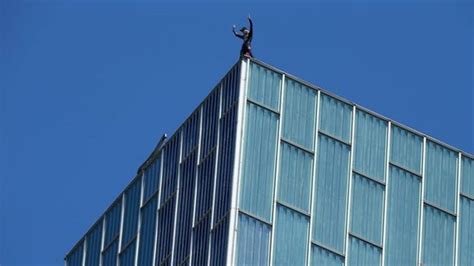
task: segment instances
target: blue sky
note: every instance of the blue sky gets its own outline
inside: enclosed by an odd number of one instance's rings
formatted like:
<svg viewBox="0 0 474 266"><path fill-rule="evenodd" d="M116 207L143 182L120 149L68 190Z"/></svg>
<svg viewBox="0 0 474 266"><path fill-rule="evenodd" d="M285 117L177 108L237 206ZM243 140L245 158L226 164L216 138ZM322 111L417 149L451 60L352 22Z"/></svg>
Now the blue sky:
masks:
<svg viewBox="0 0 474 266"><path fill-rule="evenodd" d="M96 3L89 1L41 1L24 3L6 0L0 2L0 265L62 265L64 255L95 221L131 179L163 133L171 134L202 100L237 59L241 43L231 35L231 25L242 26L249 12L255 21L254 54L260 59L350 100L468 152L474 153L473 39L474 33L474 6L472 2L396 3L390 1L350 3L346 2L310 4L305 2L290 3L229 4L182 2L175 4L149 1L137 3L103 1Z"/></svg>

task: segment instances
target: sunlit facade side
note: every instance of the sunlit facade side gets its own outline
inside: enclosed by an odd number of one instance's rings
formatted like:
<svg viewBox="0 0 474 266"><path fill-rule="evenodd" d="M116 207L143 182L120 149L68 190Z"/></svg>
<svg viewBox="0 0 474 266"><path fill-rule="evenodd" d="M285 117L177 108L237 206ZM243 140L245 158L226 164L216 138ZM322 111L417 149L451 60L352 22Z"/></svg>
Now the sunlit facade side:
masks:
<svg viewBox="0 0 474 266"><path fill-rule="evenodd" d="M474 158L470 155L337 96L257 60L246 59L236 64L216 88L175 134L162 147L158 147L126 190L66 257L66 265L181 265L470 265L474 260Z"/></svg>

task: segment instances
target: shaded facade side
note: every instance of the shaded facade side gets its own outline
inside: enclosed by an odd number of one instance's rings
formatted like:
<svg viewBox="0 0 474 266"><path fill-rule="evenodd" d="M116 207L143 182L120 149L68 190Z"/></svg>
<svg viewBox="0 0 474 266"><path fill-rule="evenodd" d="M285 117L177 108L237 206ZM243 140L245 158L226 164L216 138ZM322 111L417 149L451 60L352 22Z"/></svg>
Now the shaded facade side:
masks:
<svg viewBox="0 0 474 266"><path fill-rule="evenodd" d="M231 257L228 264L249 265L471 265L474 260L474 166L472 156L329 93L256 60L251 60L244 89L243 134L240 149L236 217L232 227L233 238Z"/></svg>
<svg viewBox="0 0 474 266"><path fill-rule="evenodd" d="M227 257L230 208L236 136L237 117L240 80L240 62L238 62L176 132L162 145L158 146L138 171L137 175L124 191L65 258L66 265L189 265L223 265Z"/></svg>

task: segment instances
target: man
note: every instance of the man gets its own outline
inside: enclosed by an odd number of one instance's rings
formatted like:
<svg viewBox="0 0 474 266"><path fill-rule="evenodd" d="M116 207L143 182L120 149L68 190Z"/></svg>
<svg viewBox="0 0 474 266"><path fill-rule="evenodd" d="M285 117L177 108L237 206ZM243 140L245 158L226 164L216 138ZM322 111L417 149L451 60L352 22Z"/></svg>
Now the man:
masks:
<svg viewBox="0 0 474 266"><path fill-rule="evenodd" d="M241 56L250 57L254 58L251 49L251 43L253 36L253 23L249 14L248 19L250 27L250 30L245 27L240 28L240 32L236 32L236 27L237 26L233 25L233 32L235 36L242 39L243 41L242 47L240 53Z"/></svg>

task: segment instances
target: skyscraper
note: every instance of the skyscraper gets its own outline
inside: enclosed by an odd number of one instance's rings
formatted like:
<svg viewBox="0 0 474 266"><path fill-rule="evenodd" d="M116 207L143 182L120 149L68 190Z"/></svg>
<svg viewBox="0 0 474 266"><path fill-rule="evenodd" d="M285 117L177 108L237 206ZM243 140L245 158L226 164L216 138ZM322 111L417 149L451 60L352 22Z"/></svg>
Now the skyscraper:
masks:
<svg viewBox="0 0 474 266"><path fill-rule="evenodd" d="M468 154L308 83L255 59L245 59L236 63L228 73L172 136L153 151L124 191L65 257L67 265L220 265L433 265L470 265L474 260L474 157Z"/></svg>

